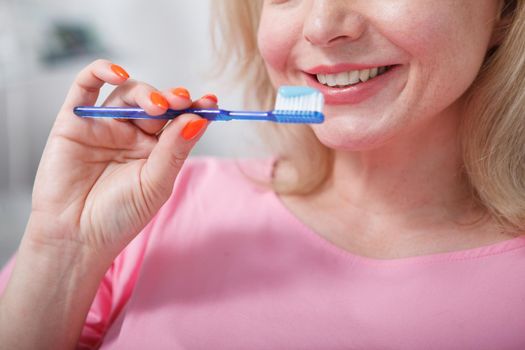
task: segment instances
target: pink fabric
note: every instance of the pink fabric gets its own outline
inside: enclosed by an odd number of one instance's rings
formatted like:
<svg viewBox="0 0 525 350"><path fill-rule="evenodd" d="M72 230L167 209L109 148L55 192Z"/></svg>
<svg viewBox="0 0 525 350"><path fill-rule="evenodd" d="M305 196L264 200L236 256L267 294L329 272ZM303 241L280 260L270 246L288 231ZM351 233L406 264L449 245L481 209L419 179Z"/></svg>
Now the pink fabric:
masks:
<svg viewBox="0 0 525 350"><path fill-rule="evenodd" d="M78 348L96 348L103 337L102 349L476 349L525 349L525 236L483 247L449 253L392 260L375 260L348 253L326 241L296 219L281 203L274 193L249 181L243 172L254 174L269 171L268 162L245 162L242 172L234 161L205 158L190 160L178 178L173 195L150 224L115 261L103 280L86 322ZM4 285L10 270L8 265L0 275L0 289Z"/></svg>

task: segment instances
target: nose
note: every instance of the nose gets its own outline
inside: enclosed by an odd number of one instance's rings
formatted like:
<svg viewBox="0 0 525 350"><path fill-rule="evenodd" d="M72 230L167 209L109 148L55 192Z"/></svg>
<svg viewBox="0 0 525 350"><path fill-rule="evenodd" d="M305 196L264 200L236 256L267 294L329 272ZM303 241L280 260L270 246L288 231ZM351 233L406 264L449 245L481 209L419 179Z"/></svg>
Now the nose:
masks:
<svg viewBox="0 0 525 350"><path fill-rule="evenodd" d="M342 43L356 40L362 36L366 28L366 23L364 17L351 9L351 1L345 0L312 0L303 27L303 35L306 40L313 45L323 47L328 47Z"/></svg>

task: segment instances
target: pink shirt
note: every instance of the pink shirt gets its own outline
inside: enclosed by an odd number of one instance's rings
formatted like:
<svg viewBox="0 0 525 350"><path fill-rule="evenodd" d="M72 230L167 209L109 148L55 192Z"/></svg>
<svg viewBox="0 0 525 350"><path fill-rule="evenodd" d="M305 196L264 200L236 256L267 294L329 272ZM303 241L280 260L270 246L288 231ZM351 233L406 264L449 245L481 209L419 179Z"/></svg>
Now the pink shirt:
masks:
<svg viewBox="0 0 525 350"><path fill-rule="evenodd" d="M257 185L246 178L234 161L203 158L189 161L178 178L173 195L143 232L118 256L102 282L87 318L78 349L96 348L109 349L448 349L525 349L525 236L483 247L448 253L392 260L378 260L355 255L338 248L309 229L288 211L273 192ZM243 163L243 170L253 174L263 169L268 174L269 162L252 161ZM0 274L0 289L4 287L12 266L13 260Z"/></svg>

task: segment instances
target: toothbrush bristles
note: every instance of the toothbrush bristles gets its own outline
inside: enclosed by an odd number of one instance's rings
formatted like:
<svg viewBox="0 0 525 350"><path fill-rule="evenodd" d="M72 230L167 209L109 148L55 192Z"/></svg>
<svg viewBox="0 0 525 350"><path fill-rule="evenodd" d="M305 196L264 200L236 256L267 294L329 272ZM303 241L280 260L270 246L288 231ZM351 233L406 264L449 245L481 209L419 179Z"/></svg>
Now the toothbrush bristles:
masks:
<svg viewBox="0 0 525 350"><path fill-rule="evenodd" d="M275 107L273 113L275 116L277 122L286 123L323 123L324 117L322 113L324 105L324 97L321 92L313 88L297 87L281 87L278 92L276 99Z"/></svg>

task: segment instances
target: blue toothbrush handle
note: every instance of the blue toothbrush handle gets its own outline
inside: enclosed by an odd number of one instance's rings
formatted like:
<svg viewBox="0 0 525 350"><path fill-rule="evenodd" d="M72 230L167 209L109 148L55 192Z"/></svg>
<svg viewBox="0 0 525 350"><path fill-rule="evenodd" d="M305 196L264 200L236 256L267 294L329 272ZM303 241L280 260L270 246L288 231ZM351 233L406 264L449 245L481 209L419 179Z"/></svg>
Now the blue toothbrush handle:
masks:
<svg viewBox="0 0 525 350"><path fill-rule="evenodd" d="M158 116L154 116L148 115L142 108L124 107L103 107L79 106L74 108L74 112L78 117L99 118L141 119L156 119L165 120L172 119L182 114L189 113L197 114L206 119L212 121L226 121L234 119L251 120L274 120L273 112L237 111L230 111L219 109L190 109L178 110L168 109L166 113Z"/></svg>

